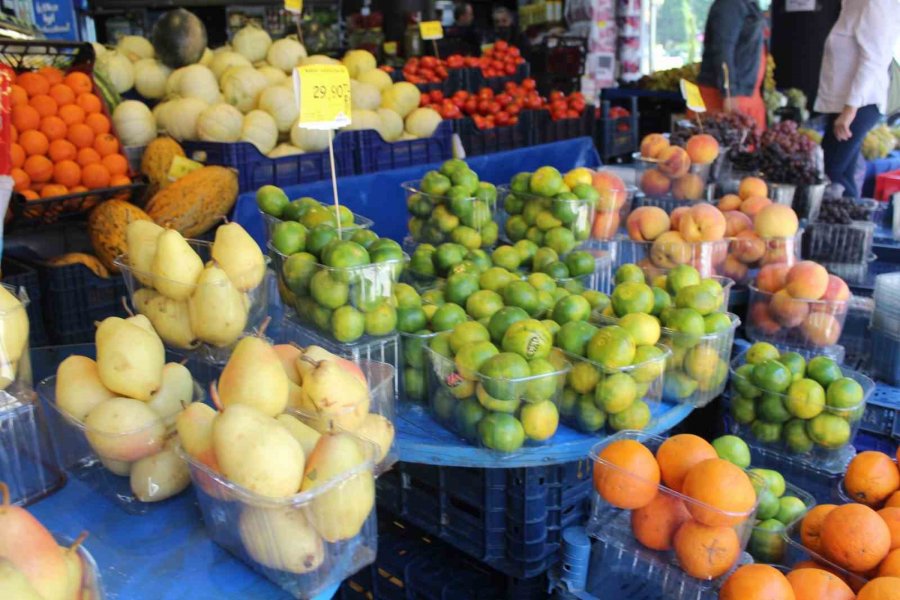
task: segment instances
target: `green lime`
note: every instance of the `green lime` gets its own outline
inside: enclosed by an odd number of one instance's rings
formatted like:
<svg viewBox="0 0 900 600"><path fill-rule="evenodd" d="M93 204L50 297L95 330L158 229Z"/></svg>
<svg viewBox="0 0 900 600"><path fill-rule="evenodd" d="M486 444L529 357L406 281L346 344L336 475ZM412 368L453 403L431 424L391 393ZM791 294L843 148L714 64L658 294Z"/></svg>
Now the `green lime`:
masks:
<svg viewBox="0 0 900 600"><path fill-rule="evenodd" d="M354 242L359 244L368 250L372 243L379 239L378 235L373 231L369 229L359 229L354 232L350 239Z"/></svg>
<svg viewBox="0 0 900 600"><path fill-rule="evenodd" d="M608 296L602 292L595 290L586 290L580 294L587 299L593 311L601 311L607 307L610 303L610 300Z"/></svg>
<svg viewBox="0 0 900 600"><path fill-rule="evenodd" d="M490 340L490 335L486 327L476 321L465 321L454 326L450 335L450 342L451 350L455 353L459 352L462 347L468 344L477 342Z"/></svg>
<svg viewBox="0 0 900 600"><path fill-rule="evenodd" d="M432 259L433 251L422 251L421 249L417 249L412 255L410 259L409 269L416 274L428 277L433 276L436 274Z"/></svg>
<svg viewBox="0 0 900 600"><path fill-rule="evenodd" d="M480 201L484 202L486 205L491 206L495 205L497 198L497 189L495 185L488 182L480 181L477 189L475 192L475 198Z"/></svg>
<svg viewBox="0 0 900 600"><path fill-rule="evenodd" d="M478 276L471 273L454 273L447 278L444 290L444 295L446 300L461 306L465 305L467 298L479 290Z"/></svg>
<svg viewBox="0 0 900 600"><path fill-rule="evenodd" d="M316 265L316 258L311 254L304 252L299 252L288 257L285 261L282 267L282 273L286 285L293 293L302 296L308 295L310 283L318 268Z"/></svg>
<svg viewBox="0 0 900 600"><path fill-rule="evenodd" d="M656 316L660 316L664 310L672 306L672 300L670 295L661 287L652 286L651 288L654 296L654 304L651 313Z"/></svg>
<svg viewBox="0 0 900 600"><path fill-rule="evenodd" d="M642 345L653 346L659 341L661 334L661 328L657 318L645 313L628 313L619 320L619 325L625 329L631 336L637 345Z"/></svg>
<svg viewBox="0 0 900 600"><path fill-rule="evenodd" d="M706 287L700 284L681 287L675 297L675 306L679 308L692 308L704 316L712 314L721 305L721 297L710 292Z"/></svg>
<svg viewBox="0 0 900 600"><path fill-rule="evenodd" d="M553 337L542 323L534 319L528 319L513 323L509 326L503 336L501 344L504 351L518 354L528 360L546 358L550 353L553 343Z"/></svg>
<svg viewBox="0 0 900 600"><path fill-rule="evenodd" d="M520 215L511 215L507 220L504 226L504 230L508 238L514 242L523 241L528 241L531 243L536 243L525 239L528 231L529 227L524 218Z"/></svg>
<svg viewBox="0 0 900 600"><path fill-rule="evenodd" d="M530 375L521 398L527 402L539 402L551 399L558 388L558 382L560 378L557 374L558 369L546 359L536 359L529 361Z"/></svg>
<svg viewBox="0 0 900 600"><path fill-rule="evenodd" d="M548 264L555 262L559 260L559 254L551 248L547 247L539 247L535 253L532 260L532 268L536 271L540 271Z"/></svg>
<svg viewBox="0 0 900 600"><path fill-rule="evenodd" d="M481 232L483 245L491 245L496 239L496 234L491 232L497 226L492 222L493 216L490 208L483 202L477 200L472 202L472 208L471 213L460 218L463 224Z"/></svg>
<svg viewBox="0 0 900 600"><path fill-rule="evenodd" d="M783 426L782 437L789 451L796 454L805 454L813 449L814 443L807 433L806 421L801 419L793 419Z"/></svg>
<svg viewBox="0 0 900 600"><path fill-rule="evenodd" d="M707 334L711 334L723 332L730 330L732 326L731 321L727 314L720 312L715 312L704 317L705 331Z"/></svg>
<svg viewBox="0 0 900 600"><path fill-rule="evenodd" d="M756 420L751 425L751 432L753 436L761 442L769 444L773 444L778 442L781 436L782 425L779 423L771 423L761 420Z"/></svg>
<svg viewBox="0 0 900 600"><path fill-rule="evenodd" d="M414 335L402 336L401 339L404 363L409 366L421 369L425 363L424 349L432 333L430 330L424 329L416 330Z"/></svg>
<svg viewBox="0 0 900 600"><path fill-rule="evenodd" d="M519 307L511 306L507 306L499 310L492 315L489 322L488 328L492 340L496 343L501 343L504 335L511 325L516 322L528 320L530 318L527 312Z"/></svg>
<svg viewBox="0 0 900 600"><path fill-rule="evenodd" d="M421 307L422 303L422 299L416 289L410 285L405 283L398 283L394 285L393 292L393 297L396 303L397 308L410 308Z"/></svg>
<svg viewBox="0 0 900 600"><path fill-rule="evenodd" d="M816 444L828 449L837 449L843 447L850 441L851 428L847 420L831 413L823 412L807 422L806 428L809 438Z"/></svg>
<svg viewBox="0 0 900 600"><path fill-rule="evenodd" d="M258 206L261 211L277 218L281 218L285 207L289 205L289 199L282 189L273 185L264 185L257 190L256 195L256 201Z"/></svg>
<svg viewBox="0 0 900 600"><path fill-rule="evenodd" d="M758 563L779 563L783 561L786 550L786 542L784 536L784 525L776 519L767 519L757 524L752 530L749 543L749 552Z"/></svg>
<svg viewBox="0 0 900 600"><path fill-rule="evenodd" d="M746 425L752 423L756 418L756 414L755 403L753 399L737 396L731 399L731 415L737 423Z"/></svg>
<svg viewBox="0 0 900 600"><path fill-rule="evenodd" d="M777 514L780 507L779 499L774 493L767 489L757 490L759 500L759 505L757 511L756 517L762 520L773 519Z"/></svg>
<svg viewBox="0 0 900 600"><path fill-rule="evenodd" d="M464 169L458 169L453 171L449 176L453 186L457 186L465 190L467 194L471 196L475 194L479 185L479 180L478 176L474 171L467 167Z"/></svg>
<svg viewBox="0 0 900 600"><path fill-rule="evenodd" d="M763 392L752 383L752 373L755 366L748 363L737 368L732 379L732 384L736 392L742 396L748 398L755 398L761 395Z"/></svg>
<svg viewBox="0 0 900 600"><path fill-rule="evenodd" d="M539 291L545 291L555 293L558 288L553 278L546 273L540 272L536 272L528 275L526 279L527 282Z"/></svg>
<svg viewBox="0 0 900 600"><path fill-rule="evenodd" d="M759 418L771 423L784 423L791 419L792 415L785 406L781 396L777 394L766 393L759 401L757 409Z"/></svg>
<svg viewBox="0 0 900 600"><path fill-rule="evenodd" d="M668 290L673 295L678 293L682 288L701 283L702 279L698 270L692 266L683 264L671 269L666 275L666 279Z"/></svg>
<svg viewBox="0 0 900 600"><path fill-rule="evenodd" d="M468 165L462 159L450 159L442 163L439 172L448 177L459 170L468 169Z"/></svg>
<svg viewBox="0 0 900 600"><path fill-rule="evenodd" d="M327 210L335 217L336 225L338 221L343 229L354 225L355 218L352 212L346 207L340 204L336 209L334 205L328 205Z"/></svg>
<svg viewBox="0 0 900 600"><path fill-rule="evenodd" d="M546 232L552 229L557 228L563 225L563 222L559 219L549 210L543 210L536 216L535 225L541 231Z"/></svg>
<svg viewBox="0 0 900 600"><path fill-rule="evenodd" d="M597 327L585 321L572 321L566 323L561 326L555 337L556 345L564 351L580 356L585 356L588 343L598 331Z"/></svg>
<svg viewBox="0 0 900 600"><path fill-rule="evenodd" d="M785 404L790 414L801 419L810 419L821 413L825 406L825 390L815 381L811 379L802 378L794 381L790 386L786 394Z"/></svg>
<svg viewBox="0 0 900 600"><path fill-rule="evenodd" d="M749 471L758 476L764 483L766 487L776 498L780 498L784 495L786 488L786 483L784 478L779 472L772 469L754 468Z"/></svg>
<svg viewBox="0 0 900 600"><path fill-rule="evenodd" d="M466 247L453 243L445 243L438 246L433 255L432 260L437 274L443 276L449 273L452 268L463 261L467 251Z"/></svg>
<svg viewBox="0 0 900 600"><path fill-rule="evenodd" d="M561 173L553 167L546 166L541 167L531 174L529 182L529 191L534 194L549 198L554 196L563 190L564 182Z"/></svg>
<svg viewBox="0 0 900 600"><path fill-rule="evenodd" d="M644 345L637 346L633 362L634 367L630 374L639 384L649 384L658 378L664 373L666 365L665 352L656 346Z"/></svg>
<svg viewBox="0 0 900 600"><path fill-rule="evenodd" d="M751 461L751 457L750 448L744 440L734 435L725 435L717 438L712 442L712 446L716 450L718 457L728 461L743 469L749 468Z"/></svg>
<svg viewBox="0 0 900 600"><path fill-rule="evenodd" d="M456 325L464 322L468 320L465 310L461 306L452 303L448 303L439 307L431 319L432 329L436 331L445 331L453 329Z"/></svg>
<svg viewBox="0 0 900 600"><path fill-rule="evenodd" d="M407 367L403 372L405 396L409 399L415 401L422 401L426 396L426 387L424 373L421 369L412 367Z"/></svg>
<svg viewBox="0 0 900 600"><path fill-rule="evenodd" d="M434 288L422 292L421 297L423 305L429 305L440 306L446 303L446 302L442 289Z"/></svg>
<svg viewBox="0 0 900 600"><path fill-rule="evenodd" d="M479 441L478 426L481 421L487 414L487 412L476 399L468 398L460 401L456 404L453 414L453 421L455 425L455 430L463 437L472 442Z"/></svg>
<svg viewBox="0 0 900 600"><path fill-rule="evenodd" d="M504 307L503 300L499 294L490 290L479 290L468 297L465 304L467 313L474 319L489 318Z"/></svg>
<svg viewBox="0 0 900 600"><path fill-rule="evenodd" d="M420 183L421 190L428 194L437 195L439 196L444 194L449 190L451 183L449 178L440 172L432 170L427 172L423 177Z"/></svg>
<svg viewBox="0 0 900 600"><path fill-rule="evenodd" d="M615 373L608 376L595 388L595 401L599 408L611 415L627 410L637 398L637 388L635 380L626 373Z"/></svg>
<svg viewBox="0 0 900 600"><path fill-rule="evenodd" d="M525 432L523 426L513 415L505 413L491 413L482 419L478 426L481 442L488 448L503 452L512 452L519 449L523 445L525 438Z"/></svg>
<svg viewBox="0 0 900 600"><path fill-rule="evenodd" d="M431 405L432 411L439 422L453 424L453 416L457 405L459 401L451 394L449 390L441 388L432 397Z"/></svg>
<svg viewBox="0 0 900 600"><path fill-rule="evenodd" d="M775 519L786 525L790 525L803 516L807 512L807 507L801 499L793 496L784 496L779 499L780 506Z"/></svg>
<svg viewBox="0 0 900 600"><path fill-rule="evenodd" d="M348 303L349 299L349 286L347 283L334 278L328 270L320 270L313 275L310 282L310 291L313 298L319 305L329 309L336 309Z"/></svg>
<svg viewBox="0 0 900 600"><path fill-rule="evenodd" d="M697 381L680 371L668 371L664 379L663 395L666 400L673 401L682 401L688 398L697 391L698 385Z"/></svg>
<svg viewBox="0 0 900 600"><path fill-rule="evenodd" d="M788 367L792 374L794 382L804 377L806 368L806 362L803 356L796 352L783 352L777 360Z"/></svg>
<svg viewBox="0 0 900 600"><path fill-rule="evenodd" d="M510 384L512 399L506 400L501 400L490 395L486 390L483 383L478 383L475 390L477 401L486 409L490 411L508 413L513 414L520 408L521 402L518 395L523 388L523 384Z"/></svg>
<svg viewBox="0 0 900 600"><path fill-rule="evenodd" d="M524 207L524 200L521 196L514 193L508 193L503 202L503 209L508 215L517 217L521 214Z"/></svg>
<svg viewBox="0 0 900 600"><path fill-rule="evenodd" d="M827 390L831 383L841 378L843 375L839 366L834 360L825 356L816 356L807 363L806 376L816 381Z"/></svg>
<svg viewBox="0 0 900 600"><path fill-rule="evenodd" d="M284 221L277 224L274 228L272 234L272 244L276 250L285 255L288 256L305 250L307 229L301 224L293 221Z"/></svg>
<svg viewBox="0 0 900 600"><path fill-rule="evenodd" d="M760 389L764 391L779 393L785 392L789 387L793 378L791 372L786 366L774 359L767 359L755 364L751 376L751 382Z"/></svg>
<svg viewBox="0 0 900 600"><path fill-rule="evenodd" d="M780 357L780 351L773 345L766 342L756 342L747 351L745 355L745 362L749 364L755 365L767 360L778 360Z"/></svg>
<svg viewBox="0 0 900 600"><path fill-rule="evenodd" d="M565 256L565 262L572 277L579 277L589 275L594 273L596 262L595 257L590 253L586 251L574 251Z"/></svg>
<svg viewBox="0 0 900 600"><path fill-rule="evenodd" d="M452 230L450 234L451 240L469 249L478 249L482 244L482 237L477 231L470 227L463 225L461 225Z"/></svg>
<svg viewBox="0 0 900 600"><path fill-rule="evenodd" d="M654 309L655 299L652 289L644 283L640 282L626 282L616 286L613 290L611 298L612 307L616 315L620 317L630 313L649 313Z"/></svg>
<svg viewBox="0 0 900 600"><path fill-rule="evenodd" d="M565 418L574 417L576 406L579 396L579 394L569 387L565 387L560 395L558 408L561 416ZM593 406L592 396L589 396L588 400Z"/></svg>
<svg viewBox="0 0 900 600"><path fill-rule="evenodd" d="M337 340L341 342L349 342L354 341L359 338L365 333L366 323L366 318L364 314L350 306L342 306L335 310L331 317L331 321L332 333Z"/></svg>
<svg viewBox="0 0 900 600"><path fill-rule="evenodd" d="M566 377L567 385L575 391L580 394L594 393L596 387L600 380L600 373L590 362L584 361L577 361L572 367Z"/></svg>
<svg viewBox="0 0 900 600"><path fill-rule="evenodd" d="M582 431L589 433L593 433L603 428L605 424L607 416L603 411L599 409L593 401L590 396L582 396L576 400L574 407L574 416L576 426Z"/></svg>
<svg viewBox="0 0 900 600"><path fill-rule="evenodd" d="M579 183L572 188L572 193L580 199L589 201L592 206L596 206L597 202L600 197L600 195L596 188L589 184L585 183Z"/></svg>
<svg viewBox="0 0 900 600"><path fill-rule="evenodd" d="M540 308L540 303L537 290L525 281L515 280L507 284L503 289L502 294L504 301L507 306L518 306L533 316L539 314Z"/></svg>
<svg viewBox="0 0 900 600"><path fill-rule="evenodd" d="M376 308L365 313L365 331L368 335L377 336L382 336L387 335L395 331L397 327L398 318L397 311L390 303L385 302Z"/></svg>
<svg viewBox="0 0 900 600"><path fill-rule="evenodd" d="M629 430L642 430L648 425L651 419L651 412L648 404L642 400L636 400L627 409L615 414L609 415L609 424L612 429L616 431Z"/></svg>
<svg viewBox="0 0 900 600"><path fill-rule="evenodd" d="M538 248L537 244L529 240L523 239L519 239L513 246L519 255L520 261L520 265L526 265L530 264Z"/></svg>
<svg viewBox="0 0 900 600"><path fill-rule="evenodd" d="M550 400L542 400L544 401L528 403L524 405L521 410L519 416L527 438L536 441L545 441L554 435L558 427L559 419L559 413L555 404Z"/></svg>
<svg viewBox="0 0 900 600"><path fill-rule="evenodd" d="M591 309L590 303L584 297L575 295L569 295L559 300L553 308L552 319L561 325L563 325L571 321L586 321L590 315Z"/></svg>
<svg viewBox="0 0 900 600"><path fill-rule="evenodd" d="M628 282L645 283L645 276L643 270L637 264L631 263L627 263L618 267L614 276L614 281L616 285Z"/></svg>
<svg viewBox="0 0 900 600"><path fill-rule="evenodd" d="M422 330L427 324L426 312L420 307L412 308L397 308L397 329L402 332L407 333L413 333Z"/></svg>
<svg viewBox="0 0 900 600"><path fill-rule="evenodd" d="M636 351L636 346L630 334L623 328L619 326L609 326L599 329L587 344L586 349L587 358L599 364L606 369L617 369L631 365L634 359Z"/></svg>
<svg viewBox="0 0 900 600"><path fill-rule="evenodd" d="M314 324L320 329L324 331L331 331L332 316L333 312L331 309L318 305L314 301L309 311L309 315Z"/></svg>
<svg viewBox="0 0 900 600"><path fill-rule="evenodd" d="M511 179L510 186L511 192L520 193L528 193L530 190L530 180L533 173L527 172L519 172Z"/></svg>
<svg viewBox="0 0 900 600"><path fill-rule="evenodd" d="M510 271L515 271L519 266L522 260L521 256L516 248L512 246L500 246L494 250L491 257L494 265L504 268Z"/></svg>
<svg viewBox="0 0 900 600"><path fill-rule="evenodd" d="M319 225L328 225L332 227L336 227L337 223L333 213L327 210L324 206L319 205L317 206L311 206L301 214L299 219L307 228L313 228Z"/></svg>
<svg viewBox="0 0 900 600"><path fill-rule="evenodd" d="M564 262L560 261L555 261L541 267L541 272L548 275L556 281L566 279L570 276L568 268Z"/></svg>
<svg viewBox="0 0 900 600"><path fill-rule="evenodd" d="M863 400L864 394L862 386L852 378L847 377L843 377L830 383L827 387L825 400L828 406L835 409L849 409L854 408L859 405Z"/></svg>
<svg viewBox="0 0 900 600"><path fill-rule="evenodd" d="M556 227L545 232L543 241L544 245L552 249L559 255L564 255L574 250L577 245L575 234L569 229L562 227Z"/></svg>
<svg viewBox="0 0 900 600"><path fill-rule="evenodd" d="M428 344L429 348L442 357L452 358L453 354L449 342L450 332L448 331L439 332L429 339Z"/></svg>
<svg viewBox="0 0 900 600"><path fill-rule="evenodd" d="M552 211L555 218L559 220L562 224L571 225L589 209L590 204L579 198L574 194L570 194L572 198L567 197L563 198L559 197L555 198L552 204Z"/></svg>
<svg viewBox="0 0 900 600"><path fill-rule="evenodd" d="M520 354L504 351L488 359L481 367L480 372L483 376L482 384L487 394L500 400L518 400L522 387L521 380L530 376L530 368L528 362Z"/></svg>
<svg viewBox="0 0 900 600"><path fill-rule="evenodd" d="M473 341L465 344L458 349L454 360L457 371L462 378L472 381L477 381L479 369L488 360L499 353L498 348L488 341ZM451 335L451 348L453 345L453 335Z"/></svg>

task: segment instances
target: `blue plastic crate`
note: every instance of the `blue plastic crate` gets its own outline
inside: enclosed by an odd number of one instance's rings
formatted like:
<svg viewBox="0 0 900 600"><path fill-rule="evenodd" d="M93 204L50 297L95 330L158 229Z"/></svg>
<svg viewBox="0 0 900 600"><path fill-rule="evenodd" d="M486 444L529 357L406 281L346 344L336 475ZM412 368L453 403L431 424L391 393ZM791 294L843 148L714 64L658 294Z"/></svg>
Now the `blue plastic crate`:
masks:
<svg viewBox="0 0 900 600"><path fill-rule="evenodd" d="M895 445L900 439L900 388L880 382L876 386L875 390L868 400L866 408L860 427L861 431L881 437L893 440Z"/></svg>
<svg viewBox="0 0 900 600"><path fill-rule="evenodd" d="M239 193L254 191L266 184L276 185L281 187L317 181L330 178L331 172L329 151L310 152L270 159L249 142L228 143L212 142L185 141L182 145L187 156L204 164L217 165L234 168L238 171ZM338 176L347 176L355 174L354 142L353 132L340 132L334 137L333 144L335 163L335 171Z"/></svg>
<svg viewBox="0 0 900 600"><path fill-rule="evenodd" d="M4 256L2 262L2 282L9 285L24 288L29 298L29 303L26 310L29 321L29 344L31 348L43 346L49 343L44 323L42 311L40 278L37 270L13 258Z"/></svg>
<svg viewBox="0 0 900 600"><path fill-rule="evenodd" d="M630 113L628 117L610 118L609 113L612 106L610 101L601 101L601 116L596 120L595 142L602 161L606 162L615 157L629 156L639 150L639 141L638 122L639 116L637 98L631 97L625 102L616 103L628 109Z"/></svg>
<svg viewBox="0 0 900 600"><path fill-rule="evenodd" d="M542 574L556 562L562 529L580 522L586 517L591 483L591 469L587 460L550 466L503 469L448 467L399 462L393 471L379 478L377 498L380 506L467 554L512 577L529 578Z"/></svg>
<svg viewBox="0 0 900 600"><path fill-rule="evenodd" d="M464 117L453 121L453 130L459 137L467 156L475 156L510 150L533 145L535 141L534 121L540 111L526 110L519 113L517 124L487 129L479 129L471 117Z"/></svg>
<svg viewBox="0 0 900 600"><path fill-rule="evenodd" d="M873 376L881 382L891 386L900 385L900 340L886 332L874 328L867 331L871 346L870 364ZM900 404L900 392L898 392L898 404Z"/></svg>
<svg viewBox="0 0 900 600"><path fill-rule="evenodd" d="M370 173L438 162L452 158L452 124L447 120L443 120L430 138L425 138L392 142L386 142L376 130L361 130L349 132L353 135L353 146L356 156L357 174Z"/></svg>
<svg viewBox="0 0 900 600"><path fill-rule="evenodd" d="M534 124L535 136L534 144L545 144L584 136L593 137L596 117L596 108L592 105L587 105L581 117L562 119L554 121L549 112L545 110L537 111Z"/></svg>
<svg viewBox="0 0 900 600"><path fill-rule="evenodd" d="M69 344L93 342L96 328L95 323L111 316L127 316L122 300L129 295L122 275L112 275L107 278L99 277L81 263L63 266L42 266L38 267L42 283L42 294L41 299L46 329L53 344Z"/></svg>

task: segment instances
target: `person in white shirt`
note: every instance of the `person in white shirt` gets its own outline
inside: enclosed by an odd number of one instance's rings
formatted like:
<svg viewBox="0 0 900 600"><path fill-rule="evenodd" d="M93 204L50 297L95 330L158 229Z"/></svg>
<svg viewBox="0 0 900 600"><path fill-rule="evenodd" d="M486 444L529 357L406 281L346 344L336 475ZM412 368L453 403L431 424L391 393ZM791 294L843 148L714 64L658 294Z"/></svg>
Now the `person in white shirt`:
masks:
<svg viewBox="0 0 900 600"><path fill-rule="evenodd" d="M900 0L843 0L839 17L828 36L825 45L817 96L814 109L828 116L828 123L822 143L825 156L825 172L832 182L843 186L845 196L859 196L854 174L863 140L870 129L876 125L885 111L889 86L889 69L895 45L900 37Z"/></svg>

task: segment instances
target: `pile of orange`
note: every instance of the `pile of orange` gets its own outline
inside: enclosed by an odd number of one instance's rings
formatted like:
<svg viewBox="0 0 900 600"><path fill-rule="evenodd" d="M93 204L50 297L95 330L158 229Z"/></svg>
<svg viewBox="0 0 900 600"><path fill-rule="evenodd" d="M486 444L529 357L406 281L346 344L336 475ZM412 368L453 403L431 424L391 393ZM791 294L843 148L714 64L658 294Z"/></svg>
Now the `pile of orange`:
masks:
<svg viewBox="0 0 900 600"><path fill-rule="evenodd" d="M730 462L719 458L713 446L696 435L680 434L670 437L658 447L656 455L639 441L625 439L611 442L600 451L594 466L593 477L595 489L603 500L618 508L631 510L631 525L633 536L645 547L655 550L674 550L680 566L688 575L701 579L711 579L724 575L735 565L741 554L741 529L748 526L757 502L755 489L747 473Z"/></svg>
<svg viewBox="0 0 900 600"><path fill-rule="evenodd" d="M856 593L840 579L827 571L819 568L796 568L785 575L774 566L759 564L751 564L740 567L726 580L719 593L719 600L900 600L900 577L888 576L875 577L861 587Z"/></svg>
<svg viewBox="0 0 900 600"><path fill-rule="evenodd" d="M11 88L11 154L14 189L30 200L83 192L94 189L131 184L127 159L121 154L119 141L111 132L111 121L103 113L101 99L93 93L93 83L89 75L74 71L67 74L56 68L44 66L41 70L18 73Z"/></svg>

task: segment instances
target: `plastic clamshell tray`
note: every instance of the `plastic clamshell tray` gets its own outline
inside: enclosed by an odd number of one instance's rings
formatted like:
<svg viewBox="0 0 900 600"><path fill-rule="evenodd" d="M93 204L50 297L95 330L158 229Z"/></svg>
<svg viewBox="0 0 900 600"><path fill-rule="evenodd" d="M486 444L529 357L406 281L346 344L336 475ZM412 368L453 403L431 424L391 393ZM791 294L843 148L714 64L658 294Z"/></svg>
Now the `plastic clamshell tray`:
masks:
<svg viewBox="0 0 900 600"><path fill-rule="evenodd" d="M353 212L353 223L349 225L342 225L341 230L341 235L342 239L350 239L357 231L371 229L374 224L372 220ZM271 240L275 227L281 223L288 221L263 212L260 209L260 214L266 226L266 241ZM327 210L330 205L320 202L317 203Z"/></svg>
<svg viewBox="0 0 900 600"><path fill-rule="evenodd" d="M688 264L695 267L703 277L724 274L724 264L727 258L729 245L729 239L699 242L687 242L679 235L669 236L665 233L653 241L634 241L623 235L617 237L618 248L615 262L617 266L627 263L635 263L642 267L648 267L668 270L682 264Z"/></svg>
<svg viewBox="0 0 900 600"><path fill-rule="evenodd" d="M406 181L401 184L406 196L406 204L410 219L409 228L412 238L417 242L438 245L445 242L452 242L462 243L468 247L489 248L496 243L498 235L498 222L496 218L497 203L500 196L499 190L490 188L481 188L472 196L461 194L456 197L424 192L421 188L423 180ZM448 193L454 188L450 187Z"/></svg>
<svg viewBox="0 0 900 600"><path fill-rule="evenodd" d="M596 208L591 201L577 197L569 198L547 197L532 193L513 191L510 186L502 185L497 187L499 206L497 220L502 238L513 243L522 239L530 239L540 246L545 244L549 232L561 229L570 230L572 239L566 241L573 249L578 245L590 239L595 220ZM617 204L626 200L625 194L616 194L610 201ZM540 240L533 238L540 233Z"/></svg>
<svg viewBox="0 0 900 600"><path fill-rule="evenodd" d="M785 292L771 293L763 291L751 284L747 316L746 332L748 337L758 341L765 341L778 345L788 345L799 348L815 349L836 344L840 337L848 311L849 301L810 300L794 299Z"/></svg>

